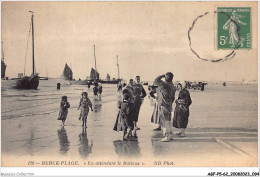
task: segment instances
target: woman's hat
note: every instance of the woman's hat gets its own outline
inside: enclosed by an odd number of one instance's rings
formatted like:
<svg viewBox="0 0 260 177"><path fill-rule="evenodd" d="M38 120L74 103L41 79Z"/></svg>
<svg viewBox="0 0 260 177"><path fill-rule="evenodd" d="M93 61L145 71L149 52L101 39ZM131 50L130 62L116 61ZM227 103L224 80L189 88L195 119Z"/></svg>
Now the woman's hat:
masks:
<svg viewBox="0 0 260 177"><path fill-rule="evenodd" d="M127 99L125 100L129 99L129 96L126 92L123 96L123 99Z"/></svg>
<svg viewBox="0 0 260 177"><path fill-rule="evenodd" d="M179 84L183 87L185 87L185 81L181 81L177 84Z"/></svg>
<svg viewBox="0 0 260 177"><path fill-rule="evenodd" d="M67 101L67 96L62 96L61 99Z"/></svg>
<svg viewBox="0 0 260 177"><path fill-rule="evenodd" d="M88 93L86 92L82 92L81 96L82 95L88 95Z"/></svg>

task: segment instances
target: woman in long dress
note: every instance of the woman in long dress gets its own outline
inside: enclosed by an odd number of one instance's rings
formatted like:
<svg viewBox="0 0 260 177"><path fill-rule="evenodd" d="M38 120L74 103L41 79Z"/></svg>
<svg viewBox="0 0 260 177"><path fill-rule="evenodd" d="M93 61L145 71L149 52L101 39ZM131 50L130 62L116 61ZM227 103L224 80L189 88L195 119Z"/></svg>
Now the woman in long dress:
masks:
<svg viewBox="0 0 260 177"><path fill-rule="evenodd" d="M192 101L190 97L190 95L189 91L184 88L182 83L178 83L178 87L180 87L180 91L178 97L179 98L175 101L176 103L176 105L174 113L173 122L173 127L181 129L181 131L176 135L180 135L182 137L186 136L185 133L185 129L186 129L188 124L189 110L189 106L191 105Z"/></svg>
<svg viewBox="0 0 260 177"><path fill-rule="evenodd" d="M151 117L151 122L155 124L158 124L158 128L154 129L154 131L160 131L161 129L161 125L159 113L158 100L157 101L158 97L154 95L159 93L157 93L158 91L156 90L158 90L156 86L151 86L150 96L154 99L154 109L153 113Z"/></svg>

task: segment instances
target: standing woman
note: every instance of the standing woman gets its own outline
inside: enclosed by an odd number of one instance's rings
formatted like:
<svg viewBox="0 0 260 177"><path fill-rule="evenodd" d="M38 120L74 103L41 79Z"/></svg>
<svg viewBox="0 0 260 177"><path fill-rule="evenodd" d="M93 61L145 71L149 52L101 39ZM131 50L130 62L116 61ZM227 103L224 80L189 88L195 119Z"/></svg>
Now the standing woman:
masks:
<svg viewBox="0 0 260 177"><path fill-rule="evenodd" d="M135 130L140 130L139 126L138 128L137 125L137 124L139 116L140 108L142 104L144 97L146 97L146 92L143 87L140 81L140 76L136 76L136 82L133 86L133 93L134 101L133 118L134 126Z"/></svg>
<svg viewBox="0 0 260 177"><path fill-rule="evenodd" d="M192 101L190 97L190 94L188 90L183 87L185 85L182 83L178 83L178 86L180 89L179 95L177 100L176 101L176 105L174 113L173 122L173 127L181 129L181 131L176 134L182 136L180 137L185 137L185 129L187 128L189 113L189 106L191 105Z"/></svg>
<svg viewBox="0 0 260 177"><path fill-rule="evenodd" d="M154 103L154 110L151 118L151 122L155 124L158 124L158 128L154 129L154 131L160 131L161 129L160 115L159 111L158 100L158 94L159 90L157 86L151 86L150 96L155 100ZM157 94L157 96L154 95Z"/></svg>

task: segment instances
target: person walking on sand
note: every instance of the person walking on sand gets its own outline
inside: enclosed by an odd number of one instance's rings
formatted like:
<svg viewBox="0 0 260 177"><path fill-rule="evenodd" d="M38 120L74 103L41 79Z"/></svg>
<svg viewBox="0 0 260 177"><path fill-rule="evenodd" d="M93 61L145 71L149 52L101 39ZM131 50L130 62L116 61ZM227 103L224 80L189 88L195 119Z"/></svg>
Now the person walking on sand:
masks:
<svg viewBox="0 0 260 177"><path fill-rule="evenodd" d="M57 90L61 90L60 89L61 84L59 83L57 83Z"/></svg>
<svg viewBox="0 0 260 177"><path fill-rule="evenodd" d="M117 89L118 87L117 91L120 92L122 91L122 85L120 80L118 84L117 85Z"/></svg>
<svg viewBox="0 0 260 177"><path fill-rule="evenodd" d="M127 93L125 92L129 93L129 102L134 103L133 92L134 92L133 88L134 82L132 78L131 80L130 78L129 83L127 86L126 84L124 88L123 86L123 89L122 94Z"/></svg>
<svg viewBox="0 0 260 177"><path fill-rule="evenodd" d="M178 83L178 87L180 88L180 92L179 93L178 98L176 101L176 105L174 113L173 122L173 127L181 129L181 131L176 134L181 136L179 137L185 137L185 129L187 128L189 113L189 106L190 106L192 102L189 91L187 89L183 88L183 83Z"/></svg>
<svg viewBox="0 0 260 177"><path fill-rule="evenodd" d="M124 87L123 88L122 94L125 95L123 94L127 93L129 97L128 102L129 100L129 103L133 105L133 109L132 107L130 114L131 119L130 119L133 123L134 126L133 118L135 106L134 103L134 98L133 94L134 90L133 86L134 88L134 83L133 79L130 79L129 82L129 84ZM135 128L133 128L130 134L130 136L137 137L136 133L137 129Z"/></svg>
<svg viewBox="0 0 260 177"><path fill-rule="evenodd" d="M102 85L100 83L98 86L98 94L100 101L101 99L102 89Z"/></svg>
<svg viewBox="0 0 260 177"><path fill-rule="evenodd" d="M136 82L133 86L133 90L134 104L133 117L134 127L136 130L140 130L139 126L138 128L137 125L138 120L141 104L142 106L142 102L144 98L145 96L146 98L146 92L143 87L141 83L140 82L140 76L136 76Z"/></svg>
<svg viewBox="0 0 260 177"><path fill-rule="evenodd" d="M93 88L94 98L95 100L98 99L98 85L96 83Z"/></svg>
<svg viewBox="0 0 260 177"><path fill-rule="evenodd" d="M166 136L162 139L160 140L163 142L168 142L171 138L172 140L172 129L171 120L172 104L175 99L175 94L176 90L172 81L174 76L171 72L167 72L165 75L161 75L157 77L154 81L154 85L157 86L158 86L159 91L158 96L158 105L160 120L162 124L164 136ZM162 81L162 78L165 78L165 81Z"/></svg>
<svg viewBox="0 0 260 177"><path fill-rule="evenodd" d="M87 124L86 126L87 121L87 117L89 112L89 108L91 108L91 111L93 111L92 104L89 98L88 97L88 93L86 92L84 92L80 95L82 95L82 99L81 97L78 109L81 109L80 116L79 115L79 120L83 119L82 120L83 124L81 125L85 128L87 128Z"/></svg>
<svg viewBox="0 0 260 177"><path fill-rule="evenodd" d="M70 108L70 105L68 101L67 100L67 96L62 96L61 98L60 109L58 117L57 121L58 120L62 120L63 127L65 125L65 121L67 117L68 112L68 108Z"/></svg>
<svg viewBox="0 0 260 177"><path fill-rule="evenodd" d="M151 122L155 124L158 124L158 128L154 129L154 131L161 131L161 125L159 113L158 100L158 95L159 91L158 87L154 86L152 86L150 87L150 91L149 95L155 100L154 105L154 110L151 118ZM154 95L156 94L157 96Z"/></svg>
<svg viewBox="0 0 260 177"><path fill-rule="evenodd" d="M128 138L130 134L134 127L131 114L132 114L133 105L134 104L129 102L129 93L124 93L123 98L123 100L118 102L118 108L120 109L119 114L119 118L118 123L122 124L120 125L116 125L120 127L121 125L123 132L123 140L128 140ZM117 130L121 128L116 128Z"/></svg>

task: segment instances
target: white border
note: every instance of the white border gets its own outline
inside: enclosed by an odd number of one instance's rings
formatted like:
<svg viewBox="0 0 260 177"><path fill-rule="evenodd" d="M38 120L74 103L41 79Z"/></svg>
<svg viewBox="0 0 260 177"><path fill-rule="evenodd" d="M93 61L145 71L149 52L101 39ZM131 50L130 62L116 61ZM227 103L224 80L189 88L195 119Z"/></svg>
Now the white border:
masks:
<svg viewBox="0 0 260 177"><path fill-rule="evenodd" d="M1 173L6 173L10 176L30 176L26 173L34 173L33 177L34 176L207 176L209 172L244 172L259 172L259 167L213 167L166 167L162 168L156 167L139 167L135 168L129 167L92 167L56 167L31 167L33 168L25 167L1 167L0 169ZM258 45L260 41L259 33L260 29L259 19L260 9L258 0L250 0L258 2ZM259 102L260 100L258 95L258 119L259 120L259 113L260 107ZM245 1L243 0L222 0L222 2L227 1ZM260 54L258 51L258 68L259 70L259 58ZM126 1L145 1L143 0L123 0ZM260 73L258 69L258 82L259 84ZM258 135L259 134L260 120L258 122ZM259 135L258 137L258 154L259 152ZM54 0L57 1L73 1L71 0ZM165 1L181 1L179 0L162 0ZM181 0L184 1L191 1L195 2L195 0ZM29 0L15 0L18 1L31 1ZM163 1L161 0L149 0L152 1ZM258 84L258 92L259 94L260 89ZM258 156L258 166L260 161ZM3 0L6 1L14 1L12 0ZM112 0L115 1L123 1L121 0ZM0 37L1 35L1 28L0 30ZM33 0L36 1L42 1L40 0ZM51 0L44 0L47 1L53 1ZM77 0L80 1L86 1L84 0ZM102 0L105 1L111 1L109 0ZM208 0L213 1L215 0ZM259 45L258 50L259 52ZM0 125L1 127L1 120ZM1 144L1 137L0 142ZM0 10L1 13L1 7ZM24 175L21 174L24 173Z"/></svg>

